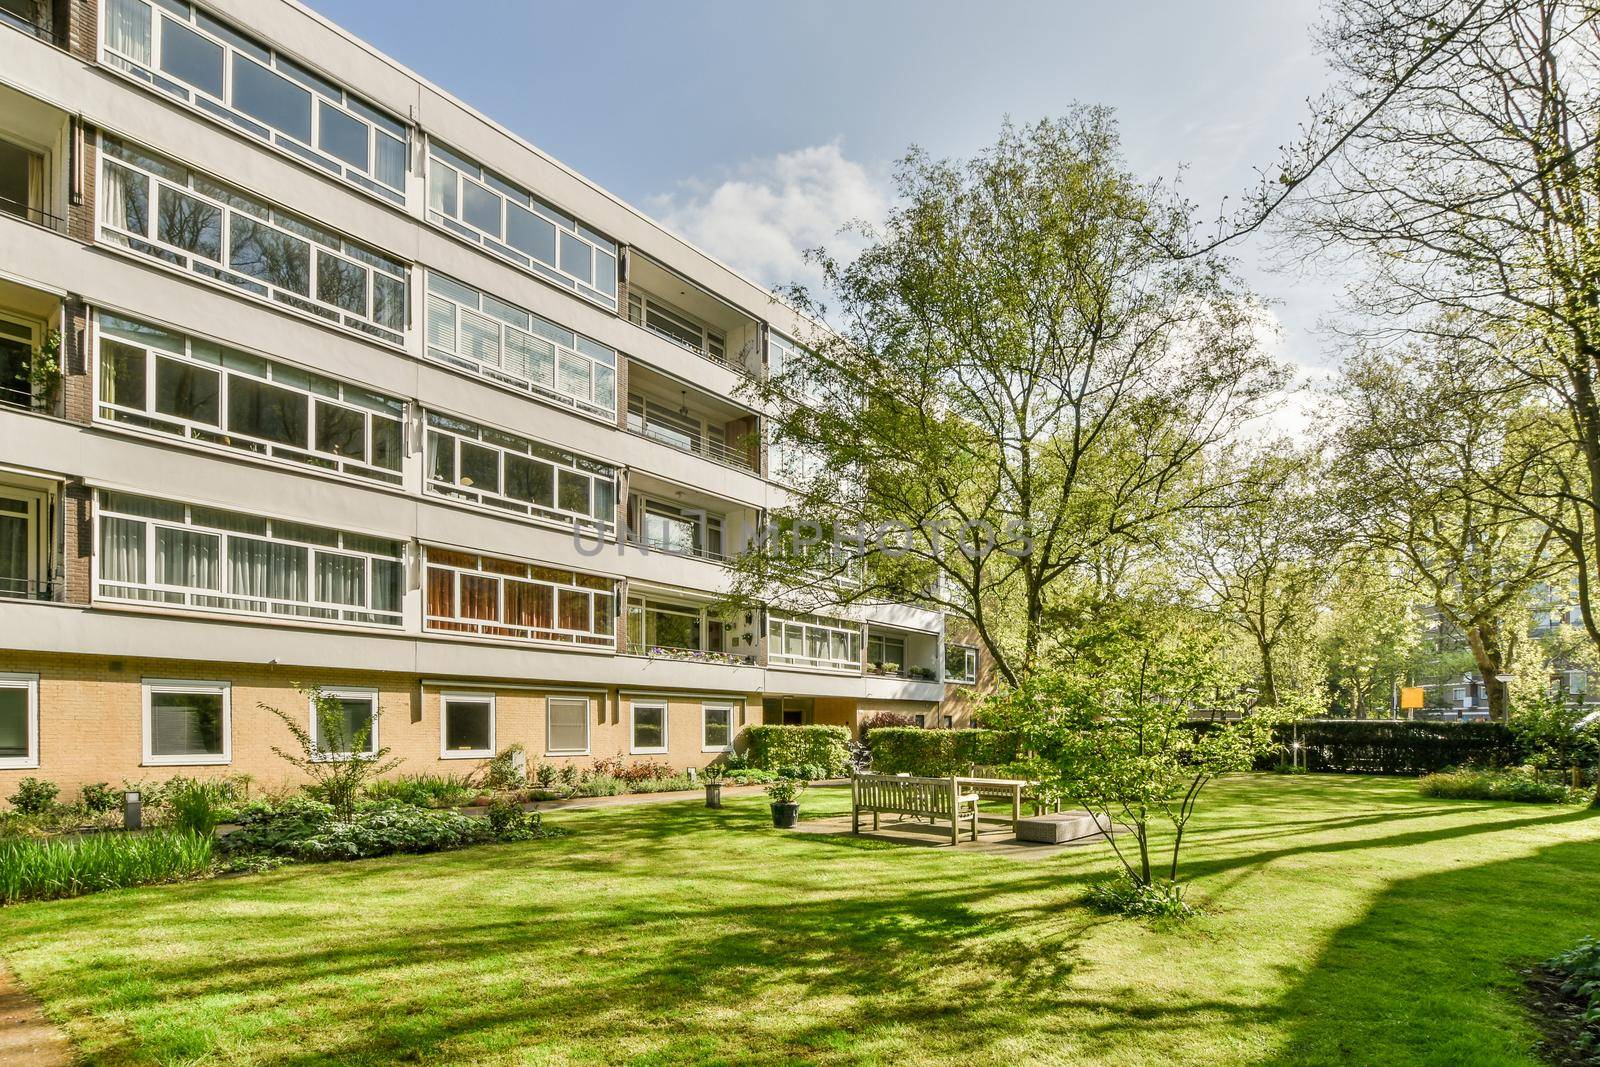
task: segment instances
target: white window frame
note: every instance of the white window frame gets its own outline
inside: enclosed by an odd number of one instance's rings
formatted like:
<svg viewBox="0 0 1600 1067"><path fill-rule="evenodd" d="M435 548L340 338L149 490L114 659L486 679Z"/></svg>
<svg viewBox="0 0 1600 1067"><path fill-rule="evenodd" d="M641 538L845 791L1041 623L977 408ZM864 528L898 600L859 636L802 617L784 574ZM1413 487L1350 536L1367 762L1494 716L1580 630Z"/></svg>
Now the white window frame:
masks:
<svg viewBox="0 0 1600 1067"><path fill-rule="evenodd" d="M98 491L95 502L91 575L94 600L154 607L266 618L281 622L295 622L346 627L376 627L391 631L403 626L407 555L404 541L264 516L268 533L228 531L192 522L194 509L206 507L163 497L142 497L184 509L184 519L157 518L119 511L107 504L107 490ZM232 536L307 549L308 592L314 587L317 553L361 559L364 563L366 604L354 606L311 599L290 601L227 592L225 588L229 562L228 539ZM209 589L156 582L156 531L159 527L220 537L218 568L219 588ZM103 580L101 540L103 523L113 517L144 524L145 573L139 581ZM402 606L393 611L374 611L373 605L375 563L396 564L400 572ZM283 522L338 534L339 546L319 545L276 535L273 524ZM358 547L344 547L346 536L392 542L400 547L399 555L379 555ZM250 601L267 607L244 608L202 603L198 598ZM272 604L332 613L332 615L304 615L271 611ZM150 599L118 593L118 589L142 590L181 597ZM363 620L360 615L384 617Z"/></svg>
<svg viewBox="0 0 1600 1067"><path fill-rule="evenodd" d="M629 700L629 752L633 755L664 755L670 750L670 702L663 700ZM637 716L639 708L660 709L662 720L662 744L658 747L638 747L637 742Z"/></svg>
<svg viewBox="0 0 1600 1067"><path fill-rule="evenodd" d="M709 701L702 704L701 749L702 753L723 753L732 751L736 726L735 715L737 710L733 701ZM706 744L706 735L708 724L708 713L714 710L727 713L728 744L719 746Z"/></svg>
<svg viewBox="0 0 1600 1067"><path fill-rule="evenodd" d="M424 349L429 359L508 387L554 401L587 416L615 423L621 377L618 371L619 355L614 348L467 283L433 270L427 270L422 289L421 311ZM519 332L551 350L551 377L547 383L504 368L508 329ZM481 330L494 329L496 353L492 362L470 351L462 339L462 324L469 315ZM560 389L563 361L570 367L581 365L589 383L589 397L580 397ZM598 368L611 371L611 401L609 406L595 399L597 381L603 376ZM533 328L537 322L571 337L571 343L559 342ZM434 321L441 321L447 312L450 320L449 344L435 330ZM609 354L609 360L582 350L586 344ZM476 303L469 305L464 299L467 292L476 293Z"/></svg>
<svg viewBox="0 0 1600 1067"><path fill-rule="evenodd" d="M595 231L570 214L491 173L474 160L430 139L423 159L424 207L426 220L539 277L544 278L614 312L618 309L617 295L621 280L620 248L617 243ZM548 263L510 244L508 204L513 204L550 224L555 230L555 263ZM491 234L466 219L465 197L468 185L499 200L498 233ZM560 266L564 239L589 248L590 278L584 279ZM611 258L612 291L608 293L596 285L601 257ZM454 215L446 215L435 203L443 204L446 187L455 203Z"/></svg>
<svg viewBox="0 0 1600 1067"><path fill-rule="evenodd" d="M495 693L486 691L455 690L441 692L439 709L440 749L441 759L475 759L492 758L497 752L497 699ZM447 725L449 706L452 701L486 703L489 710L489 744L487 749L451 749L447 747Z"/></svg>
<svg viewBox="0 0 1600 1067"><path fill-rule="evenodd" d="M423 413L423 481L426 493L458 501L470 502L503 517L510 514L569 529L575 521L608 533L614 530L618 488L616 467L562 447L501 430L430 408ZM549 505L514 498L505 493L507 456L552 466L552 501ZM461 450L464 443L495 453L499 488L493 493L461 484ZM589 512L575 512L560 506L560 486L563 472L588 480ZM435 440L448 441L453 455L454 482L434 477ZM598 486L610 484L612 503L609 515L594 515ZM610 476L585 470L576 463L580 460L612 470ZM519 451L491 440L493 436L522 443L527 447ZM462 431L440 422L473 426L478 436L470 438ZM565 453L573 462L556 459L539 451Z"/></svg>
<svg viewBox="0 0 1600 1067"><path fill-rule="evenodd" d="M412 266L295 212L283 210L274 204L162 153L128 141L131 150L158 159L187 176L181 184L119 154L123 149L108 147L112 140L122 145L122 139L102 134L98 144L99 165L97 190L105 191L96 206L96 233L109 247L201 283L345 333L404 350L410 330L409 307L415 296ZM307 293L301 294L233 267L231 255L234 224L241 220L307 245ZM156 233L159 216L159 191L166 186L219 212L219 259L213 260L187 248L162 243ZM108 167L118 166L147 180L145 211L149 234L128 231L121 220L107 218L118 209L109 192ZM316 295L320 287L320 262L327 257L365 272L365 312L359 314ZM193 187L196 175L227 189L339 242L339 248L295 231L275 220L262 218ZM377 320L378 283L381 278L399 286L400 325L391 327ZM241 279L239 284L208 272L214 271ZM168 252L184 259L182 264L163 258ZM133 246L136 241L158 250L152 253ZM208 271L196 270L197 261ZM379 260L394 270L378 266Z"/></svg>
<svg viewBox="0 0 1600 1067"><path fill-rule="evenodd" d="M224 681L212 681L177 679L144 679L142 685L143 737L142 752L142 764L156 766L206 766L227 765L231 763L231 683ZM155 692L220 694L222 701L222 753L218 755L156 755L152 748L152 696Z"/></svg>
<svg viewBox="0 0 1600 1067"><path fill-rule="evenodd" d="M38 691L39 675L31 673L0 673L0 688L26 690L26 728L28 732L28 752L25 756L0 758L0 769L36 769L39 765L39 696Z"/></svg>
<svg viewBox="0 0 1600 1067"><path fill-rule="evenodd" d="M102 311L95 314L93 377L94 421L126 431L158 435L165 441L177 440L194 447L225 449L230 453L326 474L341 474L370 483L402 485L410 407L405 400L309 370L128 316ZM307 447L269 441L228 426L229 390L234 379L247 380L306 397ZM198 422L155 410L157 357L218 375L218 425ZM104 347L110 343L142 350L145 354L145 393L143 409L105 400L102 393L106 362ZM358 462L322 448L317 438L316 406L320 404L362 417L367 459ZM371 458L375 418L398 424L400 465L393 469L378 466ZM102 315L153 327L186 340L182 352L148 340L135 340L102 325ZM195 357L192 350L197 339L267 365L267 377L241 367L218 365ZM333 397L277 376L302 373L334 387L339 393ZM346 390L363 392L391 403L387 412L345 397ZM128 421L127 417L181 426L183 433L178 434ZM229 439L227 445L194 437L196 432ZM256 443L260 449L232 444L234 440ZM301 460L302 455L314 457L334 466Z"/></svg>
<svg viewBox="0 0 1600 1067"><path fill-rule="evenodd" d="M102 62L110 69L150 87L157 77L190 92L189 109L229 129L248 133L315 173L331 173L311 163L300 153L307 150L338 169L337 174L354 187L403 208L414 136L410 126L345 89L332 79L266 45L259 44L268 57L246 51L197 22L192 13L188 19L159 4L151 4L150 42L151 52L149 65L112 50L106 26L110 5L101 2L99 35ZM232 105L235 53L287 79L311 95L309 143ZM157 25L163 12L184 28L223 49L223 99L162 69L161 54L164 33ZM365 170L319 147L323 106L328 106L369 127L369 166ZM381 136L400 141L406 163L398 189L378 178L376 163ZM279 59L300 68L342 94L338 98L279 65ZM201 99L220 106L243 122L227 120L195 102ZM206 18L249 37L231 21L205 11ZM292 151L274 138L283 137L297 147ZM266 138L249 126L268 130ZM157 94L163 99L172 99L172 92ZM397 127L404 135L395 137Z"/></svg>
<svg viewBox="0 0 1600 1067"><path fill-rule="evenodd" d="M422 590L423 598L423 629L428 632L505 642L544 644L616 652L617 582L607 576L482 553L468 553L453 549L434 549L424 546ZM552 625L548 628L537 628L504 621L507 581L541 586L552 590ZM499 618L492 620L473 618L460 614L463 602L461 591L463 576L497 583L496 601ZM585 631L564 628L560 624L560 596L562 592L587 595L590 629ZM450 574L455 616L430 615L428 608L429 583L433 570ZM571 582L556 582L530 574L521 577L485 569L482 563L484 559L534 568L559 571L574 576ZM438 559L439 550L471 556L479 562L476 570ZM597 589L577 584L578 574L610 582L610 589ZM611 632L601 632L593 628L595 618L611 619ZM609 602L609 614L599 609L598 597L605 597ZM511 634L491 632L497 629L523 631Z"/></svg>
<svg viewBox="0 0 1600 1067"><path fill-rule="evenodd" d="M314 753L313 760L320 762L337 762L360 758L372 758L381 746L380 733L379 691L375 687L322 687L322 696L345 700L365 699L370 700L372 726L368 736L369 749L360 753L348 752L323 752L320 743L318 718L314 699L308 697L308 718Z"/></svg>
<svg viewBox="0 0 1600 1067"><path fill-rule="evenodd" d="M774 666L860 675L862 671L860 659L864 646L864 639L859 628L813 616L795 617L770 612L768 618L768 664ZM820 631L827 637L829 656L817 658L805 654L794 656L783 652L789 630L800 631L803 646L809 650L811 631ZM853 650L853 655L843 659L837 659L832 656L832 638L836 633L845 637L847 651ZM772 629L775 625L779 631L779 642L777 648L773 648Z"/></svg>
<svg viewBox="0 0 1600 1067"><path fill-rule="evenodd" d="M551 694L546 697L545 717L546 721L545 740L545 754L552 756L588 756L591 751L591 722L590 718L594 698L586 695L560 694ZM555 749L552 743L552 726L551 705L557 701L583 702L584 744L583 749Z"/></svg>
<svg viewBox="0 0 1600 1067"><path fill-rule="evenodd" d="M964 649L964 662L971 668L960 675L952 675L947 672L944 677L945 681L951 684L972 685L977 683L978 663L978 650L976 646L962 643L951 642L947 644L944 659L947 669L950 649Z"/></svg>

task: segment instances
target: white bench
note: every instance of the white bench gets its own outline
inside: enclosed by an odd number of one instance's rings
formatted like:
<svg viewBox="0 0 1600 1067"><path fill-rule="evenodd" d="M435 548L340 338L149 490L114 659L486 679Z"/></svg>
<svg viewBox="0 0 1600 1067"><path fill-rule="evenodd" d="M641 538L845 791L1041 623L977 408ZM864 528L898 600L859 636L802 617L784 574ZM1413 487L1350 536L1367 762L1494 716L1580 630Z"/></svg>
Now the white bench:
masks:
<svg viewBox="0 0 1600 1067"><path fill-rule="evenodd" d="M890 814L927 819L932 822L949 820L951 844L958 844L963 823L970 824L971 839L977 841L978 796L976 792L964 791L957 778L925 778L897 775L867 775L852 776L852 833L860 833L861 814L872 814L872 830L878 830L880 814Z"/></svg>

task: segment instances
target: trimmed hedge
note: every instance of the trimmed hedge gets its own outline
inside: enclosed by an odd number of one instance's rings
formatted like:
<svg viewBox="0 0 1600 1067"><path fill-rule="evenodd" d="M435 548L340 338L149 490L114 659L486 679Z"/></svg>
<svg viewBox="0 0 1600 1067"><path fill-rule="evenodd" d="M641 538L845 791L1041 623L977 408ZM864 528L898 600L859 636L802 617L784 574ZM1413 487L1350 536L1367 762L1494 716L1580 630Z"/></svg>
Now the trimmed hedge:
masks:
<svg viewBox="0 0 1600 1067"><path fill-rule="evenodd" d="M1457 766L1502 767L1515 765L1520 758L1516 735L1503 723L1390 720L1319 720L1277 727L1276 737L1287 748L1297 738L1302 747L1301 760L1312 771L1422 775Z"/></svg>
<svg viewBox="0 0 1600 1067"><path fill-rule="evenodd" d="M873 772L888 774L908 773L916 776L937 777L969 773L972 766L995 766L1015 761L1018 754L1018 738L1009 732L983 729L928 729L913 727L878 727L869 732L864 743L873 754Z"/></svg>
<svg viewBox="0 0 1600 1067"><path fill-rule="evenodd" d="M842 774L848 766L850 733L846 727L837 725L786 726L781 725L756 725L745 729L750 765L762 770L775 771L784 767L823 767L829 775Z"/></svg>

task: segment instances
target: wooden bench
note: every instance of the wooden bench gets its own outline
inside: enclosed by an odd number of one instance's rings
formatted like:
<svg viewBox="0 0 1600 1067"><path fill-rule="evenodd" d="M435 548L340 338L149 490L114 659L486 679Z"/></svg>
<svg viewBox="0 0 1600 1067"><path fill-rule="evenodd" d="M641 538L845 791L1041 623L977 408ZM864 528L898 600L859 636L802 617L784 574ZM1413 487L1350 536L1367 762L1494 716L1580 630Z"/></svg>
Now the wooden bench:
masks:
<svg viewBox="0 0 1600 1067"><path fill-rule="evenodd" d="M873 831L878 830L880 814L890 814L927 819L931 822L949 820L951 844L959 844L963 821L970 823L971 840L977 841L978 794L962 789L956 778L925 778L896 775L867 775L852 776L852 833L860 833L860 818L863 813L871 813Z"/></svg>

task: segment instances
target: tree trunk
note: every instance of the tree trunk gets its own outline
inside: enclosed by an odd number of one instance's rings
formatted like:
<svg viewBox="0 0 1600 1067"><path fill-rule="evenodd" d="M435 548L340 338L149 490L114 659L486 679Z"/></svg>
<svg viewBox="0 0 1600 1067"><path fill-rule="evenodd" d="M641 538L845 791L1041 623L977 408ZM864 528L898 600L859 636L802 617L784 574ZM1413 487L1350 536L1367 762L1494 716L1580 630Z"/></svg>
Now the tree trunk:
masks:
<svg viewBox="0 0 1600 1067"><path fill-rule="evenodd" d="M1262 676L1263 682L1262 691L1259 697L1258 704L1263 707L1275 707L1278 702L1275 674L1272 659L1272 649L1266 642L1258 640L1258 647L1262 660Z"/></svg>
<svg viewBox="0 0 1600 1067"><path fill-rule="evenodd" d="M1141 883L1147 886L1152 884L1152 880L1148 842L1146 812L1141 807L1135 827L1139 848L1141 867Z"/></svg>
<svg viewBox="0 0 1600 1067"><path fill-rule="evenodd" d="M1507 664L1501 651L1497 636L1490 624L1475 624L1465 628L1466 636L1488 699L1490 721L1507 721L1507 687L1497 676L1506 673Z"/></svg>

